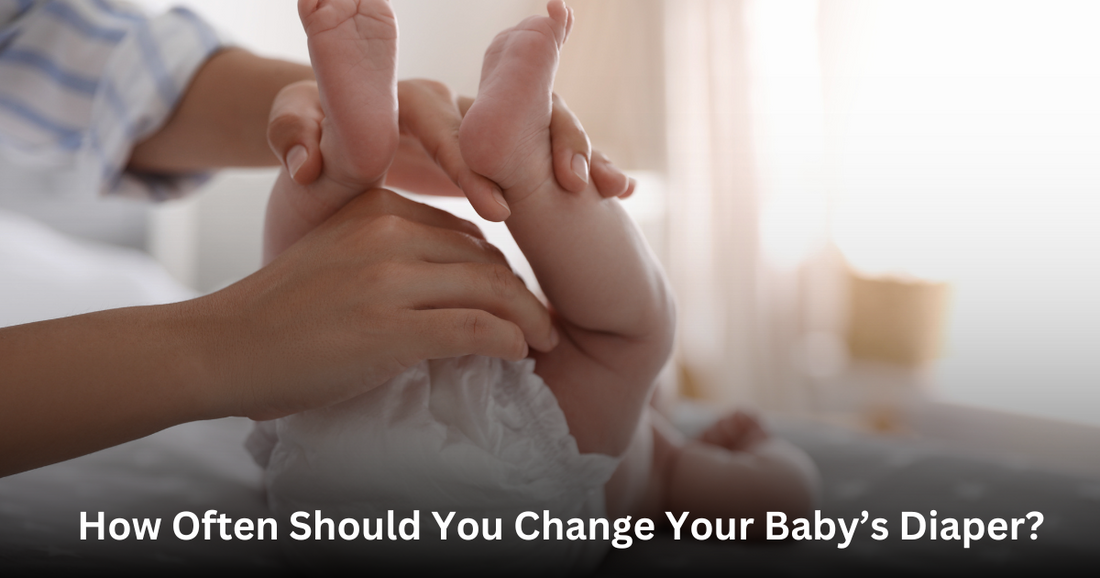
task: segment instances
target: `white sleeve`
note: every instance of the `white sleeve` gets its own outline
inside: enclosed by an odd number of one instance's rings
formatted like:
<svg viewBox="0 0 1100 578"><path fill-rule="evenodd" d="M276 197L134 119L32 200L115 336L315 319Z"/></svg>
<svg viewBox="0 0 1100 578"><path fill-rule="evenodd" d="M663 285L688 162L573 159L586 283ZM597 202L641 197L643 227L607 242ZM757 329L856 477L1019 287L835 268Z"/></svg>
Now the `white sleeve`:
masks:
<svg viewBox="0 0 1100 578"><path fill-rule="evenodd" d="M87 197L105 193L162 200L180 195L204 180L206 175L156 175L129 173L124 169L134 145L164 124L184 93L193 75L223 43L215 31L192 12L181 7L152 18L128 5L109 0L0 0L0 193L69 195ZM27 189L7 192L3 188Z"/></svg>

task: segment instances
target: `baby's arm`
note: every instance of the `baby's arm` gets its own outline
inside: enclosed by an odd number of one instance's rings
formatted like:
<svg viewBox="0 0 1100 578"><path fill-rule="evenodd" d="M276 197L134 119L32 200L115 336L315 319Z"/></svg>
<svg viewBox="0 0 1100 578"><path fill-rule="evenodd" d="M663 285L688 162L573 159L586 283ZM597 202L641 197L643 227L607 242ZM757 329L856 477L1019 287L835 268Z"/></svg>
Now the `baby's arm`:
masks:
<svg viewBox="0 0 1100 578"><path fill-rule="evenodd" d="M693 517L754 518L757 522L750 537L756 537L764 531L763 523L768 512L782 512L791 517L806 516L813 507L818 485L816 469L803 452L783 439L768 437L742 450L730 451L716 446L693 441L684 445L667 476L668 482L663 509L674 513L691 512Z"/></svg>
<svg viewBox="0 0 1100 578"><path fill-rule="evenodd" d="M617 515L628 514L664 520L666 511L678 516L682 512L690 512L690 518L751 518L757 521L749 530L747 538L764 538L764 521L768 512L784 512L789 518L807 516L816 501L820 486L818 473L809 457L798 448L783 440L773 437L750 415L737 411L719 420L698 438L689 440L655 410L648 413L652 431L652 459L644 476L641 471L622 471L625 461L611 481L619 478L615 492L608 493L608 508L616 507ZM644 479L644 489L634 501L620 498L631 485L625 478Z"/></svg>
<svg viewBox="0 0 1100 578"><path fill-rule="evenodd" d="M804 516L811 510L817 497L819 482L817 470L807 455L792 444L770 435L753 416L740 412L735 412L721 419L705 431L698 440L687 440L659 415L653 416L655 444L667 449L663 458L655 453L653 480L660 486L659 509L674 512L687 511L698 517L751 518L762 521L769 512L785 512L789 517ZM761 537L765 526L760 521L751 537Z"/></svg>

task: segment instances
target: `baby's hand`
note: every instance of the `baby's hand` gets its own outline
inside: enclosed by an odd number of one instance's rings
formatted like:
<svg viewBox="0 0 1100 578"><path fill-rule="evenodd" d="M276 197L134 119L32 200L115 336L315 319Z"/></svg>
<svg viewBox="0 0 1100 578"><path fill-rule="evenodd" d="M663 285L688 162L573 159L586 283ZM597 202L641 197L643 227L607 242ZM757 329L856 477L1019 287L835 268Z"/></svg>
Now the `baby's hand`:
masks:
<svg viewBox="0 0 1100 578"><path fill-rule="evenodd" d="M731 451L744 451L754 445L767 440L770 436L754 415L741 411L736 411L724 417L702 433L700 441L721 447Z"/></svg>
<svg viewBox="0 0 1100 578"><path fill-rule="evenodd" d="M415 79L398 82L399 119L401 144L387 177L386 185L424 194L466 196L481 216L492 221L504 220L510 213L495 184L470 170L462 159L457 138L459 124L473 99L457 96L445 85L431 80ZM316 82L304 81L285 86L273 102L268 129L269 144L294 181L302 186L311 184L320 176L324 165L320 145L324 115ZM598 151L592 151L588 138L580 123L563 101L555 95L550 130L552 142L555 176L561 187L572 192L581 192L591 180L603 197L630 197L636 184Z"/></svg>

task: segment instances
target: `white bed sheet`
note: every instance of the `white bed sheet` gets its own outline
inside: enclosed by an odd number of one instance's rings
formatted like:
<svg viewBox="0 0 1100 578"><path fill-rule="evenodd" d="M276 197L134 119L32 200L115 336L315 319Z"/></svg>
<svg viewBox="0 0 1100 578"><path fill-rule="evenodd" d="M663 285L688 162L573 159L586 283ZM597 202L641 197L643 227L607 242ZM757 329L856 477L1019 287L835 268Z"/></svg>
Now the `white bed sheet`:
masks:
<svg viewBox="0 0 1100 578"><path fill-rule="evenodd" d="M181 425L129 443L65 462L0 479L0 567L10 570L64 569L81 570L152 570L185 573L204 568L255 570L278 574L287 569L274 541L181 541L172 534L172 520L179 512L190 511L200 517L211 508L234 519L269 517L259 471L241 444L252 423L244 419L227 419ZM81 511L94 521L101 510L107 522L115 518L162 518L160 533L156 541L114 541L105 533L105 540L80 540Z"/></svg>
<svg viewBox="0 0 1100 578"><path fill-rule="evenodd" d="M0 565L7 570L45 568L112 568L122 561L133 567L182 568L211 565L274 570L284 567L273 542L189 542L173 539L170 523L180 511L192 511L199 515L211 508L235 517L268 517L260 471L242 446L252 422L240 418L180 425L141 439L70 461L0 479ZM192 298L196 293L176 282L158 263L140 251L70 238L22 215L0 211L0 327L117 307L166 303ZM114 518L163 518L160 539L137 546L130 542L79 540L80 512L94 519L101 510L108 521Z"/></svg>
<svg viewBox="0 0 1100 578"><path fill-rule="evenodd" d="M157 304L184 300L196 296L195 292L178 283L155 261L141 251L67 237L25 216L0 210L0 327L126 306Z"/></svg>

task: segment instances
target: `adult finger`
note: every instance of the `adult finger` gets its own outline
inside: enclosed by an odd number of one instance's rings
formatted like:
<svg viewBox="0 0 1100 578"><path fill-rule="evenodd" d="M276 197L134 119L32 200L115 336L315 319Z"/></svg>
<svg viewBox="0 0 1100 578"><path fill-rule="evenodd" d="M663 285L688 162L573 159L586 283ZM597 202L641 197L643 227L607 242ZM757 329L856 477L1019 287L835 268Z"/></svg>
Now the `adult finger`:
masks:
<svg viewBox="0 0 1100 578"><path fill-rule="evenodd" d="M510 215L510 210L499 187L490 180L470 170L461 155L458 138L462 115L457 98L448 86L439 82L416 79L398 83L399 121L402 133L410 135L417 139L429 157L437 163L453 182L461 188L475 210L484 218L491 221L502 221Z"/></svg>
<svg viewBox="0 0 1100 578"><path fill-rule="evenodd" d="M463 96L459 96L456 101L461 115L463 118L473 103L474 99L469 97Z"/></svg>
<svg viewBox="0 0 1100 578"><path fill-rule="evenodd" d="M592 164L591 171L593 182L599 191L600 195L605 198L616 197L626 197L633 193L635 183L620 170L603 154L597 151L592 154Z"/></svg>
<svg viewBox="0 0 1100 578"><path fill-rule="evenodd" d="M553 104L550 128L554 170L556 179L561 187L572 192L581 192L588 185L591 160L591 147L589 139L580 122L559 96L555 93L552 100Z"/></svg>
<svg viewBox="0 0 1100 578"><path fill-rule="evenodd" d="M523 333L517 325L499 318L483 310L473 309L437 309L414 312L417 325L415 340L412 345L414 353L419 359L429 359L475 355L501 358L515 361L527 357L529 349Z"/></svg>
<svg viewBox="0 0 1100 578"><path fill-rule="evenodd" d="M300 81L284 87L277 95L272 105L268 126L267 135L269 145L295 182L302 185L309 185L318 178L323 168L323 161L320 153L321 123L324 118L316 81Z"/></svg>
<svg viewBox="0 0 1100 578"><path fill-rule="evenodd" d="M405 292L412 307L420 309L479 309L512 323L520 328L527 342L538 351L549 351L557 345L558 335L553 326L549 312L516 275L506 265L481 263L457 263L444 265L421 265L415 281L408 283Z"/></svg>

